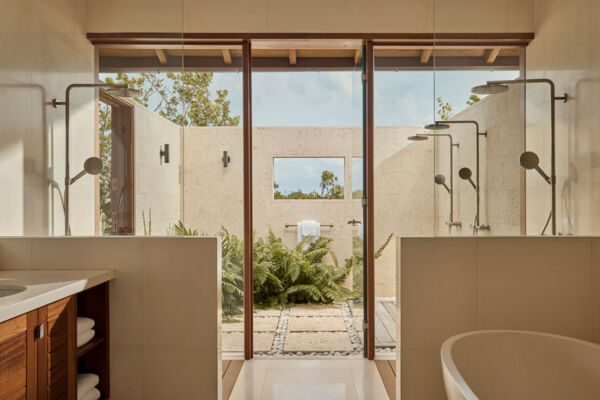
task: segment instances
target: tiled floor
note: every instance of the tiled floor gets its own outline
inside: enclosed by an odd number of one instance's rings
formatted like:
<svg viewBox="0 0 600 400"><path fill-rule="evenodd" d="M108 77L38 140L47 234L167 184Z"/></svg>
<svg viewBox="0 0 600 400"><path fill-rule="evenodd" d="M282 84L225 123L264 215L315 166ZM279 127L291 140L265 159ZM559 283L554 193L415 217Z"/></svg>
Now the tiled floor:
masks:
<svg viewBox="0 0 600 400"><path fill-rule="evenodd" d="M284 360L280 359L260 360L255 359L244 363L229 400L252 399L259 399L263 400L276 399L294 400L298 399L323 400L351 399L386 400L388 396L374 362L362 359L308 360Z"/></svg>

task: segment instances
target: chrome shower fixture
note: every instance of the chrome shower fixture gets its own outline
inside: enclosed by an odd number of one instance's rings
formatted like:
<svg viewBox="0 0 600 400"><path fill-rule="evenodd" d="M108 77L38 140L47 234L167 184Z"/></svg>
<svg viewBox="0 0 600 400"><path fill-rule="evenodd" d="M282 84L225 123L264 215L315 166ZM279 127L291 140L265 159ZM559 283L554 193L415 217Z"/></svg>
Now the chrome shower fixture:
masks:
<svg viewBox="0 0 600 400"><path fill-rule="evenodd" d="M445 180L445 176L441 174L438 174L434 176L434 181L436 184L441 185L446 189L448 193L452 194L452 192L450 188L446 185Z"/></svg>
<svg viewBox="0 0 600 400"><path fill-rule="evenodd" d="M551 110L550 114L551 126L551 173L549 179L544 178L551 184L552 207L551 210L552 230L552 234L556 236L556 172L555 149L555 101L561 101L565 104L568 100L568 96L565 92L562 96L555 96L555 85L552 80L543 78L537 79L525 79L505 80L487 81L486 85L477 86L471 89L473 93L486 94L495 94L504 92L508 89L508 85L515 84L534 84L541 83L548 84L550 88L550 100ZM505 87L502 89L499 87Z"/></svg>
<svg viewBox="0 0 600 400"><path fill-rule="evenodd" d="M520 155L520 163L523 168L528 169L535 169L544 179L548 184L552 184L552 180L539 166L539 158L536 153L528 151L525 152Z"/></svg>
<svg viewBox="0 0 600 400"><path fill-rule="evenodd" d="M423 141L428 140L428 137L426 135L420 134L416 134L418 135L415 135L407 137L408 140L413 141Z"/></svg>
<svg viewBox="0 0 600 400"><path fill-rule="evenodd" d="M424 129L429 130L434 130L432 131L441 130L446 130L450 128L450 126L444 122L437 121L433 124L429 124L424 126Z"/></svg>
<svg viewBox="0 0 600 400"><path fill-rule="evenodd" d="M105 89L110 93L111 89L114 95L124 97L134 96L140 93L137 89L130 88L125 84L90 83L75 83L67 86L65 93L65 101L58 101L55 97L50 104L55 108L62 105L65 105L65 175L64 204L65 216L64 220L65 232L65 236L70 236L69 213L69 189L71 184L82 176L77 176L72 180L70 176L69 151L70 113L70 95L72 90L76 88L100 88Z"/></svg>
<svg viewBox="0 0 600 400"><path fill-rule="evenodd" d="M84 163L84 169L72 178L71 177L70 183L71 185L86 174L94 175L98 175L102 170L103 164L100 158L96 157L91 157L86 159Z"/></svg>

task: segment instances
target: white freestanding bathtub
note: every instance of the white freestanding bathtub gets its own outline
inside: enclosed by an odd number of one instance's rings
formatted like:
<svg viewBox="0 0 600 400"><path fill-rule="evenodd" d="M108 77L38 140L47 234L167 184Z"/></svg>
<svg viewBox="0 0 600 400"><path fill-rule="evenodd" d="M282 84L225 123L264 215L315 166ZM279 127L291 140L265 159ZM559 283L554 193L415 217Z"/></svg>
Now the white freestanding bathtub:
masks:
<svg viewBox="0 0 600 400"><path fill-rule="evenodd" d="M562 336L526 331L503 331L496 330L470 332L451 337L442 344L441 357L444 381L448 400L511 400L515 399L542 400L600 400L600 345Z"/></svg>

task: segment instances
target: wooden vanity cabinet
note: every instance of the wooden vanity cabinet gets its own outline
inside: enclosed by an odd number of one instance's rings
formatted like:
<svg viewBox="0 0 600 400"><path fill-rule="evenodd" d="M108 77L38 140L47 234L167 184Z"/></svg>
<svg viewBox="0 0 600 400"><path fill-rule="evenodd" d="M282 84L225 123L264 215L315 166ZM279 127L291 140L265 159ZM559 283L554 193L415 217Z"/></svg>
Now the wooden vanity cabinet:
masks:
<svg viewBox="0 0 600 400"><path fill-rule="evenodd" d="M105 283L4 322L0 324L0 400L77 400L77 372L92 372L101 376L98 388L102 394L102 399L109 399L108 346L108 284ZM78 303L85 315L96 320L96 336L87 344L78 349L76 320Z"/></svg>

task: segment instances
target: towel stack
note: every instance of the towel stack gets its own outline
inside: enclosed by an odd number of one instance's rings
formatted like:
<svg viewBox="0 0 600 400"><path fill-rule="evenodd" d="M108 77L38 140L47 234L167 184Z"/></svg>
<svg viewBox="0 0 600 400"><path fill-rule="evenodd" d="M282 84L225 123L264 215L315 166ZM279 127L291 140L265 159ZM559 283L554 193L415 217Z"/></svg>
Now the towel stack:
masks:
<svg viewBox="0 0 600 400"><path fill-rule="evenodd" d="M78 348L84 345L90 341L95 335L95 331L93 328L96 322L92 319L83 317L77 317L77 346Z"/></svg>
<svg viewBox="0 0 600 400"><path fill-rule="evenodd" d="M84 374L77 374L77 400L97 400L101 397L101 393L96 387L99 382L99 376L95 374Z"/></svg>

